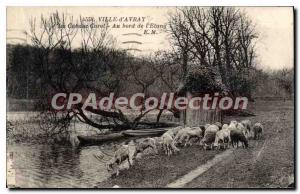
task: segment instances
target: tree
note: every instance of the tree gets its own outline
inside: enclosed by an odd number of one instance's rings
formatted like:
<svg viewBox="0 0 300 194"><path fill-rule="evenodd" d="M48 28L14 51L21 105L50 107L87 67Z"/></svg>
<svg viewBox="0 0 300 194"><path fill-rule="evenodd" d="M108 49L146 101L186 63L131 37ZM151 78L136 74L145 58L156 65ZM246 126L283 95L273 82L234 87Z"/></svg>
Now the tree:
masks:
<svg viewBox="0 0 300 194"><path fill-rule="evenodd" d="M237 78L251 84L247 76L249 70L255 66L255 39L257 38L257 34L251 20L242 11L229 7L212 7L208 8L194 7L186 7L188 8L178 9L177 12L171 15L169 21L169 28L174 30L170 30L171 34L171 43L180 50L185 50L190 57L188 62L189 66L195 64L202 67L214 69L217 74L217 79L221 79L233 96L245 94L244 91L239 89L240 87L235 84L238 83L231 80ZM183 40L186 45L191 45L188 47L182 44ZM247 95L250 93L248 90ZM179 25L181 27L175 27Z"/></svg>
<svg viewBox="0 0 300 194"><path fill-rule="evenodd" d="M293 94L294 90L294 69L288 69L286 68L281 70L276 73L275 74L275 78L281 88L286 92L291 95Z"/></svg>
<svg viewBox="0 0 300 194"><path fill-rule="evenodd" d="M158 77L151 67L151 60L148 58L140 58L132 56L123 50L119 50L114 47L114 39L108 32L108 28L93 28L83 27L88 24L81 17L77 21L73 16L56 12L47 17L42 15L39 21L36 17L30 21L30 32L27 33L31 38L33 46L38 48L37 61L34 67L44 89L42 105L45 114L51 109L49 102L54 93L66 93L68 98L70 93L79 93L84 94L92 92L103 97L113 92L115 96L126 95L126 88L131 87L148 96L150 88L156 81ZM131 128L135 129L141 122L142 118L152 110L146 110L143 106L138 115L130 116L118 109L105 110L87 107L83 111L83 104L80 103L65 114L59 114L59 117L64 116L66 121L70 121L75 118L82 122L99 129L110 128L118 129ZM62 27L69 23L81 25L81 28L74 28ZM91 115L97 115L93 118ZM53 113L60 113L55 111Z"/></svg>
<svg viewBox="0 0 300 194"><path fill-rule="evenodd" d="M182 79L186 76L183 76L186 72L183 71L187 71L187 66L182 65L181 57L177 55L173 50L173 52L167 51L159 51L154 54L154 55L150 60L152 63L152 68L157 76L156 87L158 91L157 91L161 96L162 92L171 92L175 93L179 86L183 80ZM157 113L156 122L158 123L162 114L165 109L164 107L164 109L160 109L158 115ZM172 112L175 117L179 117L178 112L176 109L173 108L168 111ZM166 105L163 106L166 107Z"/></svg>
<svg viewBox="0 0 300 194"><path fill-rule="evenodd" d="M107 28L75 28L61 27L71 23L76 23L80 25L86 25L81 17L76 21L73 16L56 12L47 17L42 15L39 21L36 17L30 21L30 32L27 33L31 38L32 45L39 48L38 59L35 68L40 79L42 79L41 84L44 88L44 99L46 99L43 104L45 110L50 110L49 104L49 100L54 93L62 92L67 94L67 98L70 93L85 93L94 92L102 96L108 95L113 91L117 96L120 92L121 84L126 77L124 69L128 61L133 59L124 51L119 51L114 48L114 40L109 34ZM118 121L124 123L128 128L132 124L120 110L110 110L94 109L88 106L84 111L82 108L83 103L73 107L65 116L70 121L76 116L80 121L99 129L114 127L119 127ZM106 120L108 124L102 124L105 122L98 122L90 117L91 114L95 114ZM76 42L81 43L77 46Z"/></svg>

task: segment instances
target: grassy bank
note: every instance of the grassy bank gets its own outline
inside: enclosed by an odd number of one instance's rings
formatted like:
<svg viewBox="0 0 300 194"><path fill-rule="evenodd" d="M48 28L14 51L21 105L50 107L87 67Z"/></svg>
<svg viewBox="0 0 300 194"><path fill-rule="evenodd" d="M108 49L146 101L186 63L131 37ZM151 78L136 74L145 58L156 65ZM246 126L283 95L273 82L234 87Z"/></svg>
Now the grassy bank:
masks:
<svg viewBox="0 0 300 194"><path fill-rule="evenodd" d="M272 187L287 187L289 177L294 171L294 106L292 101L258 101L249 108L257 115L256 116L247 118L254 122L260 122L265 126L263 140L250 140L250 149L236 149L233 156L208 170L199 177L185 186L187 187L210 188L228 188L253 187L257 188ZM145 156L138 160L132 168L122 171L118 177L113 177L99 184L99 188L118 186L128 188L136 188L163 187L169 183L174 181L185 174L211 159L221 151L209 150L207 151L201 150L196 146L182 149L179 154L169 157L162 154ZM241 120L246 118L228 117L224 119L227 122L233 119Z"/></svg>

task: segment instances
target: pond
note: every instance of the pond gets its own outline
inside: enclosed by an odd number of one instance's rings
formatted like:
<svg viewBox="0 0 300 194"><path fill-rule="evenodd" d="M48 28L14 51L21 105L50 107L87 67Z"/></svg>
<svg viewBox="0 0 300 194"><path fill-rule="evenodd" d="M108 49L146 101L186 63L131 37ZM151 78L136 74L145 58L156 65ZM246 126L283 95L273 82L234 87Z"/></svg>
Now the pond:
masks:
<svg viewBox="0 0 300 194"><path fill-rule="evenodd" d="M110 176L106 169L105 164L98 161L94 156L94 154L99 154L101 149L108 153L112 154L112 145L91 146L85 147L74 148L67 146L31 145L33 144L9 144L7 149L9 157L7 157L12 159L12 167L15 171L15 187L28 188L92 188L102 181L106 179Z"/></svg>

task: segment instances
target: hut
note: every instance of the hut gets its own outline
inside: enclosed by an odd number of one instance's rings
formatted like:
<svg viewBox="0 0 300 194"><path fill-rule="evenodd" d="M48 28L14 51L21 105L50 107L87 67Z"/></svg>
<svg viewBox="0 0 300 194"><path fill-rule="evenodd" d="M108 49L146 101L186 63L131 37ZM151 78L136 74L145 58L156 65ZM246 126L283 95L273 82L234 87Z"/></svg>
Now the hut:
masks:
<svg viewBox="0 0 300 194"><path fill-rule="evenodd" d="M184 81L180 85L177 91L177 96L184 96L188 98L195 97L202 97L206 94L212 96L217 93L218 93L220 97L227 94L228 91L225 85L222 81L221 77L218 72L215 68L194 66L190 68ZM223 115L221 110L217 108L215 109L211 109L207 110L200 106L200 109L191 109L188 105L187 108L180 112L180 118L179 120L181 125L193 127L193 126L197 126L204 125L208 123L221 122L222 124Z"/></svg>

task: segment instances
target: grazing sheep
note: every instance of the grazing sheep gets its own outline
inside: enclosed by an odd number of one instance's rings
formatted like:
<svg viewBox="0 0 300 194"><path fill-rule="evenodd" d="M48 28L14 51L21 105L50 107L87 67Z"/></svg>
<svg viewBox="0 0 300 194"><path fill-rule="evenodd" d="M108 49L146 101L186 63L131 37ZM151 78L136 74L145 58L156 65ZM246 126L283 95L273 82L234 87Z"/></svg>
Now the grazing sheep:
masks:
<svg viewBox="0 0 300 194"><path fill-rule="evenodd" d="M204 150L208 149L207 148L207 146L210 146L211 150L213 147L212 148L213 144L213 143L215 140L216 132L206 132L204 136L202 140L201 138L200 145L203 146Z"/></svg>
<svg viewBox="0 0 300 194"><path fill-rule="evenodd" d="M228 125L226 124L225 123L220 131L217 131L215 139L214 146L218 148L219 150L220 148L220 140L223 144L224 149L225 148L229 146L228 145L230 141L230 132L228 128ZM225 147L225 143L227 144Z"/></svg>
<svg viewBox="0 0 300 194"><path fill-rule="evenodd" d="M216 133L219 129L219 127L218 126L213 124L214 125L210 125L205 131L205 133L208 132L215 132Z"/></svg>
<svg viewBox="0 0 300 194"><path fill-rule="evenodd" d="M178 131L178 132L174 140L176 144L183 144L184 142L184 146L188 146L186 145L190 144L190 140L193 138L197 138L195 139L199 140L203 137L204 131L201 127L187 127Z"/></svg>
<svg viewBox="0 0 300 194"><path fill-rule="evenodd" d="M246 138L247 136L248 138L248 131L244 126L243 124L239 123L238 123L236 128L241 131L242 131L242 132Z"/></svg>
<svg viewBox="0 0 300 194"><path fill-rule="evenodd" d="M162 137L155 137L151 138L154 139L156 147L160 148L161 147L163 142L162 141Z"/></svg>
<svg viewBox="0 0 300 194"><path fill-rule="evenodd" d="M209 125L205 131L203 139L200 141L200 145L206 150L206 146L207 147L209 143L210 145L212 150L212 147L214 140L215 142L215 137L217 132L219 131L219 127L215 125L210 125L210 127Z"/></svg>
<svg viewBox="0 0 300 194"><path fill-rule="evenodd" d="M120 166L123 162L127 160L129 164L129 166L132 166L133 164L133 160L136 153L136 148L135 146L131 144L132 145L123 145L116 151L115 152L113 158L106 164L108 172L114 170L115 165L116 167L116 176L120 175L119 174Z"/></svg>
<svg viewBox="0 0 300 194"><path fill-rule="evenodd" d="M194 137L199 138L203 137L204 133L204 130L200 127L192 127L190 131L189 132L190 138Z"/></svg>
<svg viewBox="0 0 300 194"><path fill-rule="evenodd" d="M222 124L219 122L215 122L214 125L218 126L219 130L223 129L222 128Z"/></svg>
<svg viewBox="0 0 300 194"><path fill-rule="evenodd" d="M263 129L263 125L260 123L255 123L253 127L254 137L254 139L260 139L262 136Z"/></svg>
<svg viewBox="0 0 300 194"><path fill-rule="evenodd" d="M238 123L236 120L232 120L229 125L229 127L233 127L236 128Z"/></svg>
<svg viewBox="0 0 300 194"><path fill-rule="evenodd" d="M177 133L174 139L175 144L178 145L176 144L181 144L183 143L183 139L184 141L187 137L187 134L188 130L192 129L189 127L184 127L186 128L181 128Z"/></svg>
<svg viewBox="0 0 300 194"><path fill-rule="evenodd" d="M247 137L250 137L251 131L251 121L249 120L243 120L242 122L241 120L241 125L242 123L247 130L249 136Z"/></svg>
<svg viewBox="0 0 300 194"><path fill-rule="evenodd" d="M163 141L162 137L152 137L151 139L153 140L157 150L156 154L157 152L158 154L158 151L163 149Z"/></svg>
<svg viewBox="0 0 300 194"><path fill-rule="evenodd" d="M232 130L230 132L230 138L232 145L233 148L236 144L237 148L240 141L241 142L243 147L246 148L248 147L248 141L244 134L241 130L238 129Z"/></svg>
<svg viewBox="0 0 300 194"><path fill-rule="evenodd" d="M206 129L212 124L205 124L204 127Z"/></svg>
<svg viewBox="0 0 300 194"><path fill-rule="evenodd" d="M156 144L156 140L153 138L147 138L145 139L137 140L136 149L136 154L139 153L140 153L147 149L148 148L152 148L157 155L158 151Z"/></svg>
<svg viewBox="0 0 300 194"><path fill-rule="evenodd" d="M245 126L250 133L251 130L251 121L249 120L244 120L240 122L244 125L244 128Z"/></svg>
<svg viewBox="0 0 300 194"><path fill-rule="evenodd" d="M227 128L230 126L227 124L223 124L222 129Z"/></svg>
<svg viewBox="0 0 300 194"><path fill-rule="evenodd" d="M234 130L238 129L237 128L237 126L238 122L236 121L231 121L227 128L228 128L229 131Z"/></svg>
<svg viewBox="0 0 300 194"><path fill-rule="evenodd" d="M168 156L172 155L173 152L176 152L181 151L175 146L174 141L170 134L168 133L164 133L162 136L162 143L163 149Z"/></svg>
<svg viewBox="0 0 300 194"><path fill-rule="evenodd" d="M169 133L173 139L175 136L176 136L179 130L183 129L183 127L181 126L180 126L173 128L169 129L166 133Z"/></svg>
<svg viewBox="0 0 300 194"><path fill-rule="evenodd" d="M185 145L183 146L187 146L187 144L190 144L190 140L193 138L195 138L199 141L203 136L203 134L204 134L202 129L199 127L193 127L188 130L186 130L185 134L184 138L185 136L184 142L185 140Z"/></svg>

